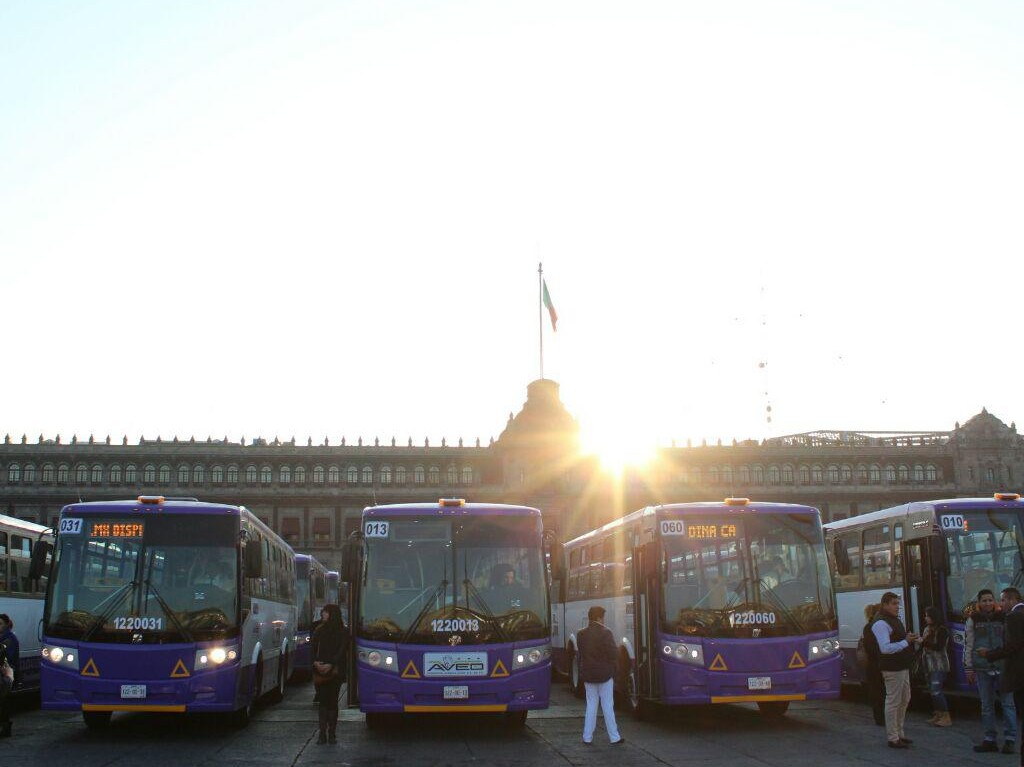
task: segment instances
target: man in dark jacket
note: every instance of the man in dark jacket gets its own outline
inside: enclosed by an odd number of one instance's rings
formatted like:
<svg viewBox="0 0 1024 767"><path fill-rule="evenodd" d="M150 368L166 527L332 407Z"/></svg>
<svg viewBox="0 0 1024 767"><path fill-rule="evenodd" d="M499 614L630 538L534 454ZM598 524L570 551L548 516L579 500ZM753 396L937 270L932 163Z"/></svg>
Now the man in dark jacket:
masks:
<svg viewBox="0 0 1024 767"><path fill-rule="evenodd" d="M1001 591L1001 603L1005 617L1004 642L1002 648L991 650L983 648L976 651L988 661L1006 660L1006 665L1000 681L1000 693L1013 693L1018 714L1024 711L1024 604L1018 589L1010 587ZM1024 765L1024 739L1022 737L1021 764Z"/></svg>
<svg viewBox="0 0 1024 767"><path fill-rule="evenodd" d="M612 746L624 742L618 730L614 712L614 677L618 654L612 634L603 624L605 609L595 605L588 610L588 626L577 635L577 651L580 655L579 664L581 678L584 683L586 695L586 709L583 734L583 743L591 745L596 725L598 704L601 710Z"/></svg>
<svg viewBox="0 0 1024 767"><path fill-rule="evenodd" d="M907 632L899 617L900 607L900 598L896 593L887 592L882 595L879 611L871 627L879 648L879 665L886 688L885 723L889 747L905 749L913 742L905 736L904 727L905 714L911 698L910 668L914 658L914 643L919 639L917 634Z"/></svg>

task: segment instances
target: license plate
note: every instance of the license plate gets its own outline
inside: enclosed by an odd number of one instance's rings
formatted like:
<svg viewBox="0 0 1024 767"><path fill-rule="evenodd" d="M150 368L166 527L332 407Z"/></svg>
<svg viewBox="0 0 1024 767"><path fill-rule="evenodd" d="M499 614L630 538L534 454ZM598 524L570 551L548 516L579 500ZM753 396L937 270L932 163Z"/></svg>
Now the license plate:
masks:
<svg viewBox="0 0 1024 767"><path fill-rule="evenodd" d="M771 676L768 677L748 677L748 690L771 690Z"/></svg>
<svg viewBox="0 0 1024 767"><path fill-rule="evenodd" d="M468 699L469 695L469 690L468 686L445 686L443 689L443 698L447 700L451 700Z"/></svg>
<svg viewBox="0 0 1024 767"><path fill-rule="evenodd" d="M146 697L147 691L146 685L121 685L121 699L141 699Z"/></svg>

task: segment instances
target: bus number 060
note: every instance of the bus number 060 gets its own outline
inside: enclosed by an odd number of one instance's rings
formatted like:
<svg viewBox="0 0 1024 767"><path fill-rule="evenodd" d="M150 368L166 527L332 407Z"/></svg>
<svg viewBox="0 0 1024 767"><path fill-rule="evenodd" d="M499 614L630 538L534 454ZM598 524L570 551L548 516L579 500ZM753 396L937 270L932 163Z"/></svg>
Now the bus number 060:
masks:
<svg viewBox="0 0 1024 767"><path fill-rule="evenodd" d="M778 617L772 612L747 611L745 612L734 613L730 615L730 625L734 627L739 626L762 625L775 625Z"/></svg>

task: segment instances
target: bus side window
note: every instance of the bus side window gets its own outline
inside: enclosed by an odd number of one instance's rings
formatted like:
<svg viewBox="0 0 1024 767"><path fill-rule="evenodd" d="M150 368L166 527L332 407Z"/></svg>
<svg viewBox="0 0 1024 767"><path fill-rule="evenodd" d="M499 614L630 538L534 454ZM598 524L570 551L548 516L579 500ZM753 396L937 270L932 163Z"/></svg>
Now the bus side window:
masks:
<svg viewBox="0 0 1024 767"><path fill-rule="evenodd" d="M568 592L568 598L571 600L578 598L579 571L580 549L574 549L570 552L569 559Z"/></svg>
<svg viewBox="0 0 1024 767"><path fill-rule="evenodd" d="M0 592L6 592L8 587L7 564L8 542L8 536L6 532L0 532Z"/></svg>
<svg viewBox="0 0 1024 767"><path fill-rule="evenodd" d="M604 579L603 574L604 556L603 552L604 546L604 541L597 541L591 548L590 564L588 569L590 573L589 580L589 597L596 598L603 595L603 585Z"/></svg>
<svg viewBox="0 0 1024 767"><path fill-rule="evenodd" d="M31 593L33 590L31 581L29 577L29 569L31 546L31 539L18 535L11 535L10 540L10 588L12 592L21 593Z"/></svg>
<svg viewBox="0 0 1024 767"><path fill-rule="evenodd" d="M892 544L889 525L880 525L866 529L863 534L864 580L865 587L881 587L890 585L892 581Z"/></svg>
<svg viewBox="0 0 1024 767"><path fill-rule="evenodd" d="M901 545L903 538L903 523L896 523L893 528L894 533L893 537L894 555L893 559L894 567L894 572L893 583L900 586L903 582L902 554Z"/></svg>
<svg viewBox="0 0 1024 767"><path fill-rule="evenodd" d="M841 546L841 551L845 551L845 557L849 567L846 574L838 576L837 588L859 588L861 584L861 549L860 540L862 534L858 531L844 534L840 536Z"/></svg>

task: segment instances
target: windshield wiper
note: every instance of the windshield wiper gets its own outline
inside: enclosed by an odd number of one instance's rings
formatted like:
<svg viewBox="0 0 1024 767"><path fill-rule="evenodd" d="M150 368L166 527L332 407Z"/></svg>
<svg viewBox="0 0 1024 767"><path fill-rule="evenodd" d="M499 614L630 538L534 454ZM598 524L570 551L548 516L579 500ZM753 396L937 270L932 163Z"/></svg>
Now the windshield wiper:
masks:
<svg viewBox="0 0 1024 767"><path fill-rule="evenodd" d="M125 595L131 593L138 584L137 580L132 580L116 590L98 605L96 609L109 602L107 606L98 616L96 620L83 635L80 641L87 642L95 633L99 628L103 626L123 600Z"/></svg>
<svg viewBox="0 0 1024 767"><path fill-rule="evenodd" d="M195 642L190 633L178 619L173 611L168 604L159 593L155 586L151 583L151 579L147 578L144 582L147 588L147 596L151 592L156 599L161 608L188 643Z"/></svg>
<svg viewBox="0 0 1024 767"><path fill-rule="evenodd" d="M760 590L761 595L767 597L783 614L796 628L801 633L807 633L801 622L797 619L793 613L775 592L773 587L767 586L762 579L761 583L763 587Z"/></svg>
<svg viewBox="0 0 1024 767"><path fill-rule="evenodd" d="M466 577L463 581L463 585L466 595L466 604L465 609L486 619L493 625L500 640L506 642L511 641L507 632L493 613L480 593L471 580ZM469 605L469 598L471 594L483 609L482 613L472 609Z"/></svg>
<svg viewBox="0 0 1024 767"><path fill-rule="evenodd" d="M400 641L403 642L408 642L422 620L434 603L440 593L442 595L450 583L444 578L433 590L429 598L426 600L407 630L404 633Z"/></svg>

